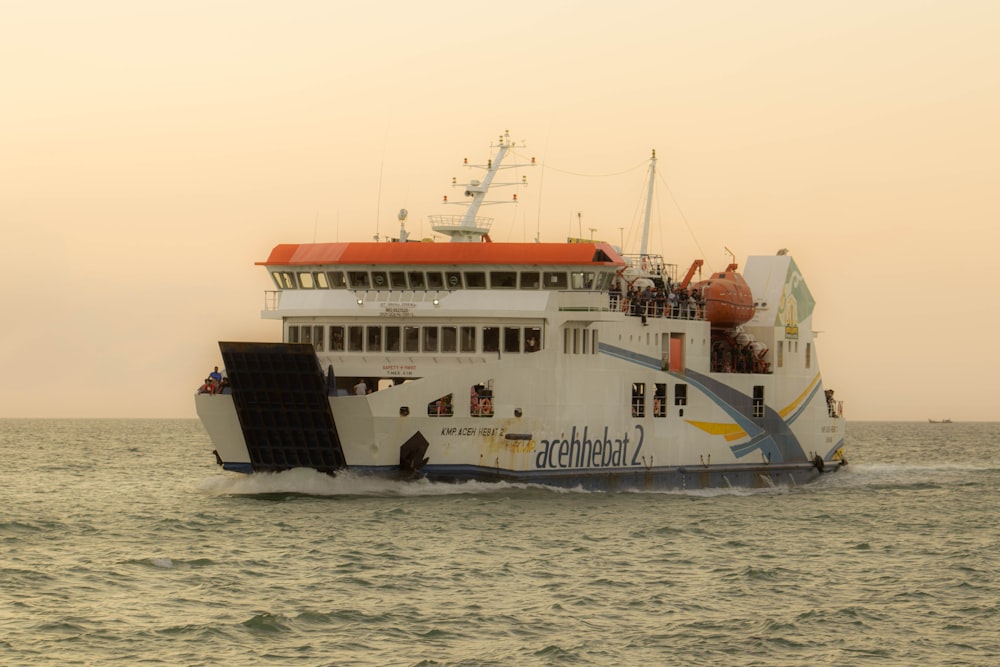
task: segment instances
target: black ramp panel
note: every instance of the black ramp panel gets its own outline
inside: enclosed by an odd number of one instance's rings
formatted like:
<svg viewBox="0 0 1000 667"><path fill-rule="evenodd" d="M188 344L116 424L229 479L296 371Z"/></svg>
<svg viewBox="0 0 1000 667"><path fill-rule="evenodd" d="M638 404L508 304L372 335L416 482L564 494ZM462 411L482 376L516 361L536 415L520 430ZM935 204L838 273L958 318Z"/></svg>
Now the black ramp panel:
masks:
<svg viewBox="0 0 1000 667"><path fill-rule="evenodd" d="M220 349L232 392L234 402L254 471L278 471L298 467L306 467L329 473L346 467L346 462L329 403L326 379L311 344L219 342Z"/></svg>

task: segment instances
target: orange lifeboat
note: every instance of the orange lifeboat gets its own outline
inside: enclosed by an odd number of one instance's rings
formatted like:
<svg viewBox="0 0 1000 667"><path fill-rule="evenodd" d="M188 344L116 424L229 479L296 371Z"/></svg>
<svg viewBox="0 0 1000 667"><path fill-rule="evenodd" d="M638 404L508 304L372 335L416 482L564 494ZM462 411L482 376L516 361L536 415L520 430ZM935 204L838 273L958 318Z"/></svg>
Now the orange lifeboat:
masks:
<svg viewBox="0 0 1000 667"><path fill-rule="evenodd" d="M701 293L705 311L705 318L715 327L732 327L740 325L752 319L755 313L753 296L749 286L741 275L737 273L735 265L730 265L726 271L715 273L709 279L693 284L692 289Z"/></svg>

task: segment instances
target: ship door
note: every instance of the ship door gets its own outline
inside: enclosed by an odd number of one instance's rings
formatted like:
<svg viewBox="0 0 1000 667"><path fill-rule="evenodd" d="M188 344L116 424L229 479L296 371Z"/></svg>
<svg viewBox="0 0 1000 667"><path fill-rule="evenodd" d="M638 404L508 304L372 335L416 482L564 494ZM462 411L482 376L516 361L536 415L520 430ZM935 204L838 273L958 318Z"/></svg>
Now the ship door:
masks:
<svg viewBox="0 0 1000 667"><path fill-rule="evenodd" d="M661 337L661 369L665 371L682 372L685 366L684 361L684 334L680 333L670 333L668 337L665 335Z"/></svg>

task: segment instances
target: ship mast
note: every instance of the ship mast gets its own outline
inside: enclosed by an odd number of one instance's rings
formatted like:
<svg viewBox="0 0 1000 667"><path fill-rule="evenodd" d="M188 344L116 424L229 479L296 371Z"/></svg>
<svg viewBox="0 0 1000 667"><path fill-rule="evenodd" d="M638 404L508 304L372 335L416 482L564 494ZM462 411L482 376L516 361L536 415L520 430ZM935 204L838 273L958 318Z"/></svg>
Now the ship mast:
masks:
<svg viewBox="0 0 1000 667"><path fill-rule="evenodd" d="M650 224L652 200L654 186L655 176L656 156L655 149L653 149L649 168L649 177L643 229L640 250L640 255L645 257L648 253L648 241Z"/></svg>
<svg viewBox="0 0 1000 667"><path fill-rule="evenodd" d="M509 136L509 132L505 132L496 145L490 148L497 148L497 154L484 165L471 165L465 160L465 166L486 169L483 180L471 179L468 183L460 184L455 177L452 182L453 187L464 186L464 195L472 200L467 202L453 202L467 206L464 215L433 215L428 217L434 231L450 236L452 242L481 242L489 239L488 235L493 218L477 216L481 206L507 202L487 201L486 196L490 186L527 185L526 177L522 176L521 182L494 183L494 179L500 169L535 165L534 157L529 164L502 165L502 163L508 152L514 145ZM451 203L445 195L444 203ZM511 201L517 202L516 193Z"/></svg>

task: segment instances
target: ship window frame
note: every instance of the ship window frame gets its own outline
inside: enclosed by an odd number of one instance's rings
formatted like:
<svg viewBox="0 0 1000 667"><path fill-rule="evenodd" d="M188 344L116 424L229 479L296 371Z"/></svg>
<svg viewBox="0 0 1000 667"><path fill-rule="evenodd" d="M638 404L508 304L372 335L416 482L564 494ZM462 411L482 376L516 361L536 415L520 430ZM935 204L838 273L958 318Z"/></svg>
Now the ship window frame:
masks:
<svg viewBox="0 0 1000 667"><path fill-rule="evenodd" d="M410 288L416 290L421 290L426 289L426 278L423 271L408 271L407 276Z"/></svg>
<svg viewBox="0 0 1000 667"><path fill-rule="evenodd" d="M308 325L304 325L300 327L300 342L304 344L312 344L312 327Z"/></svg>
<svg viewBox="0 0 1000 667"><path fill-rule="evenodd" d="M568 282L567 279L567 275L565 271L544 271L542 281L543 289L552 290L562 290L567 289Z"/></svg>
<svg viewBox="0 0 1000 667"><path fill-rule="evenodd" d="M347 275L350 286L353 289L368 289L370 286L370 277L368 271L348 271Z"/></svg>
<svg viewBox="0 0 1000 667"><path fill-rule="evenodd" d="M327 271L326 274L329 281L330 289L347 289L348 284L347 283L346 275L344 271Z"/></svg>
<svg viewBox="0 0 1000 667"><path fill-rule="evenodd" d="M397 353L401 352L402 346L402 332L401 327L397 325L387 326L386 325L384 333L384 342L385 352L390 353Z"/></svg>
<svg viewBox="0 0 1000 667"><path fill-rule="evenodd" d="M516 289L517 285L517 273L514 271L492 271L489 273L490 289Z"/></svg>
<svg viewBox="0 0 1000 667"><path fill-rule="evenodd" d="M351 325L347 327L347 352L364 352L364 327L361 325Z"/></svg>
<svg viewBox="0 0 1000 667"><path fill-rule="evenodd" d="M439 328L436 326L423 326L421 329L421 348L423 352L431 353L435 353L439 352Z"/></svg>
<svg viewBox="0 0 1000 667"><path fill-rule="evenodd" d="M458 271L448 271L444 273L447 286L447 289L451 290L462 289L463 285L463 274Z"/></svg>
<svg viewBox="0 0 1000 667"><path fill-rule="evenodd" d="M683 383L677 383L674 388L674 406L687 406L687 384Z"/></svg>
<svg viewBox="0 0 1000 667"><path fill-rule="evenodd" d="M272 276L278 288L283 290L288 289L296 289L296 285L291 271L273 271Z"/></svg>
<svg viewBox="0 0 1000 667"><path fill-rule="evenodd" d="M503 353L521 353L521 327L515 326L505 326L503 329L502 337Z"/></svg>
<svg viewBox="0 0 1000 667"><path fill-rule="evenodd" d="M653 414L653 418L665 418L667 415L667 405L668 391L666 383L654 383L654 391Z"/></svg>
<svg viewBox="0 0 1000 667"><path fill-rule="evenodd" d="M382 350L383 334L381 325L366 325L365 340L365 348L366 352L381 352Z"/></svg>
<svg viewBox="0 0 1000 667"><path fill-rule="evenodd" d="M389 282L389 286L394 289L406 289L408 285L406 273L405 271L388 271Z"/></svg>
<svg viewBox="0 0 1000 667"><path fill-rule="evenodd" d="M372 286L377 290L386 289L389 285L389 279L386 271L372 271L370 277Z"/></svg>
<svg viewBox="0 0 1000 667"><path fill-rule="evenodd" d="M590 289L585 286L585 279L583 271L569 271L570 288L574 290L579 290Z"/></svg>
<svg viewBox="0 0 1000 667"><path fill-rule="evenodd" d="M541 286L541 272L537 271L521 271L519 277L519 289L526 290L538 290Z"/></svg>
<svg viewBox="0 0 1000 667"><path fill-rule="evenodd" d="M314 278L316 285L316 289L329 289L329 284L327 278L327 273L320 271L314 272Z"/></svg>
<svg viewBox="0 0 1000 667"><path fill-rule="evenodd" d="M645 382L633 382L631 385L631 412L633 418L645 418Z"/></svg>
<svg viewBox="0 0 1000 667"><path fill-rule="evenodd" d="M313 328L313 344L315 349L320 352L324 351L325 343L325 327L321 325L315 325Z"/></svg>
<svg viewBox="0 0 1000 667"><path fill-rule="evenodd" d="M425 271L427 289L436 290L444 289L445 283L444 277L442 271Z"/></svg>
<svg viewBox="0 0 1000 667"><path fill-rule="evenodd" d="M465 274L465 285L467 289L487 289L487 277L485 271L467 271Z"/></svg>
<svg viewBox="0 0 1000 667"><path fill-rule="evenodd" d="M475 353L477 350L477 327L473 326L461 326L459 330L460 342L460 349L462 353Z"/></svg>
<svg viewBox="0 0 1000 667"><path fill-rule="evenodd" d="M289 325L287 329L287 343L299 343L299 325Z"/></svg>
<svg viewBox="0 0 1000 667"><path fill-rule="evenodd" d="M329 348L331 352L341 352L345 351L346 341L344 326L340 325L333 325L329 327L329 338L330 344Z"/></svg>
<svg viewBox="0 0 1000 667"><path fill-rule="evenodd" d="M483 326L482 329L482 335L483 353L492 353L500 351L500 345L501 341L500 336L500 327Z"/></svg>
<svg viewBox="0 0 1000 667"><path fill-rule="evenodd" d="M531 353L538 352L542 347L542 342L541 327L524 327L524 353ZM536 342L532 345L529 345L529 340L533 340Z"/></svg>
<svg viewBox="0 0 1000 667"><path fill-rule="evenodd" d="M420 327L415 325L404 325L403 330L403 351L406 353L415 353L420 351Z"/></svg>
<svg viewBox="0 0 1000 667"><path fill-rule="evenodd" d="M458 326L442 326L439 338L441 353L456 353L458 349Z"/></svg>
<svg viewBox="0 0 1000 667"><path fill-rule="evenodd" d="M764 385L753 385L752 404L752 418L757 419L763 419L765 415L765 389Z"/></svg>
<svg viewBox="0 0 1000 667"><path fill-rule="evenodd" d="M315 279L311 271L300 271L296 273L296 279L300 289L315 289Z"/></svg>

